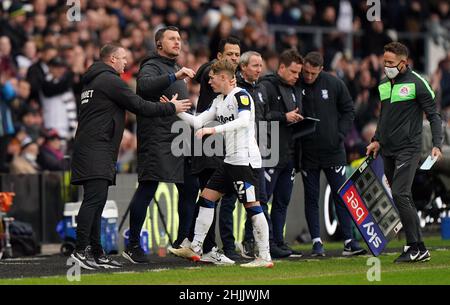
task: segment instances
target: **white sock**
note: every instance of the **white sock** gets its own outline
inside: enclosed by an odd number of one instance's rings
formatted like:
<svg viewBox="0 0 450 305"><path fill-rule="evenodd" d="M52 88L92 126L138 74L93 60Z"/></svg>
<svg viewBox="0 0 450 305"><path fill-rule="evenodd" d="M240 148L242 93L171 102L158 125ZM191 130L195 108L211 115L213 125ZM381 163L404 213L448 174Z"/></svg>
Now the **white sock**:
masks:
<svg viewBox="0 0 450 305"><path fill-rule="evenodd" d="M194 238L191 244L191 248L195 249L197 247L202 247L203 242L212 223L213 221L215 208L210 208L200 207L198 216L196 220L194 232Z"/></svg>
<svg viewBox="0 0 450 305"><path fill-rule="evenodd" d="M263 213L260 213L251 217L252 222L254 238L259 251L259 257L270 262L271 260L269 244L269 229L267 221Z"/></svg>
<svg viewBox="0 0 450 305"><path fill-rule="evenodd" d="M344 241L344 246L346 246L350 241L351 243L352 239L348 239Z"/></svg>
<svg viewBox="0 0 450 305"><path fill-rule="evenodd" d="M312 243L314 244L314 243L318 242L322 243L320 236L319 238L316 238L312 239Z"/></svg>

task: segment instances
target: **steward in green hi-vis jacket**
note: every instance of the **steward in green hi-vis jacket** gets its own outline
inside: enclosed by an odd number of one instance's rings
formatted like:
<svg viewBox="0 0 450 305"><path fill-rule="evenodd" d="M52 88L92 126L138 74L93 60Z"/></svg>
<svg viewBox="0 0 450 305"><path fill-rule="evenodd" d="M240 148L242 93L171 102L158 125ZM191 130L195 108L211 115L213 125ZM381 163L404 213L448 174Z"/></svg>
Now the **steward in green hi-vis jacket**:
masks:
<svg viewBox="0 0 450 305"><path fill-rule="evenodd" d="M442 128L440 115L437 110L434 100L435 95L427 81L407 66L408 50L403 44L396 42L391 42L384 47L384 59L386 79L382 80L378 88L381 102L381 111L376 133L371 143L367 148L367 155L373 153L375 157L380 150L384 163L384 171L391 189L394 202L398 210L405 234L407 243L402 254L394 261L397 263L427 261L432 257L423 242L417 211L412 198L411 189L416 170L421 156L423 117L424 111L431 125L433 146L431 153L433 158L441 159Z"/></svg>
<svg viewBox="0 0 450 305"><path fill-rule="evenodd" d="M405 67L404 73L399 73L393 81L387 78L382 81L378 88L382 108L377 131L374 139L379 140L383 156L392 156L404 151L408 151L415 153L420 152L422 140L423 112L425 112L428 120L430 121L432 129L433 147L440 147L442 139L441 120L439 113L437 111L434 99L435 95L427 81L409 67Z"/></svg>

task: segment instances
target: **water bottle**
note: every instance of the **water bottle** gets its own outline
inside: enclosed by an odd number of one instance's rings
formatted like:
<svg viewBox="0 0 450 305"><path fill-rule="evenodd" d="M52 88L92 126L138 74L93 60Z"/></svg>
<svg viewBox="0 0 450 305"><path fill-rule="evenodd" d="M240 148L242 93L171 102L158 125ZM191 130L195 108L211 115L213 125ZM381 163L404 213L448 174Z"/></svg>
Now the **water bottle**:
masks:
<svg viewBox="0 0 450 305"><path fill-rule="evenodd" d="M8 218L3 218L3 219L5 223L5 243L6 241L5 249L5 253L4 253L6 258L11 258L13 257L13 253L12 246L10 242L10 233L9 229L10 225L14 220L14 218L10 217Z"/></svg>
<svg viewBox="0 0 450 305"><path fill-rule="evenodd" d="M158 256L161 257L166 257L167 253L167 243L166 234L162 231L160 231L160 238L158 248Z"/></svg>

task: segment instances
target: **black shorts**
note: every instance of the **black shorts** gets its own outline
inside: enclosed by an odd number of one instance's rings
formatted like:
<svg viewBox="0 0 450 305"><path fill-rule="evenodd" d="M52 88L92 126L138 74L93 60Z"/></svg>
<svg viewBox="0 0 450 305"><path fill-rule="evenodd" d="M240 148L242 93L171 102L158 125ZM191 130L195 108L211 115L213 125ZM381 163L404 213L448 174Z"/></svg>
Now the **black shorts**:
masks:
<svg viewBox="0 0 450 305"><path fill-rule="evenodd" d="M234 165L223 163L216 170L208 181L206 188L225 194L233 192L237 194L239 202L244 203L259 201L259 173L257 169L254 169L250 166L244 166Z"/></svg>

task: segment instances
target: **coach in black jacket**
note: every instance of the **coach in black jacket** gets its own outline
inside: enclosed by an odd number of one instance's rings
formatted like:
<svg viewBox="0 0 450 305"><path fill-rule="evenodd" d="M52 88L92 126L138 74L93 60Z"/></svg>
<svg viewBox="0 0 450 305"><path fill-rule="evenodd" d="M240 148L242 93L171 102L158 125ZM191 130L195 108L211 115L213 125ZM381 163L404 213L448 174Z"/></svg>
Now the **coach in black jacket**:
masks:
<svg viewBox="0 0 450 305"><path fill-rule="evenodd" d="M174 247L178 246L188 234L198 194L198 183L192 176L188 157L176 156L172 153L172 141L179 135L171 131L172 125L177 121L190 130L189 126L180 120L175 114L165 118L148 119L142 116L137 116L138 166L138 175L139 185L130 204L130 232L129 245L122 255L133 263L144 263L148 261L140 245L140 234L146 215L147 208L152 200L160 182L175 183L179 194L178 211L179 221L178 238L174 243ZM144 98L158 103L161 96L171 97L176 94L181 98L188 98L189 95L185 79L194 77L195 72L185 67L179 68L176 62L177 58L181 51L181 39L178 28L170 26L159 30L155 35L155 42L158 52L152 52L149 57L143 60L137 79L137 94Z"/></svg>
<svg viewBox="0 0 450 305"><path fill-rule="evenodd" d="M272 222L273 232L273 240L271 240L270 248L272 257L277 258L286 257L292 254L300 254L291 249L284 241L284 235L283 233L286 220L287 210L290 200L295 176L294 155L295 144L292 135L292 127L287 125L298 122L303 118L300 114L302 108L301 93L300 89L295 85L298 79L302 68L303 60L299 53L296 50L290 49L283 52L280 56L279 61L280 63L276 74L271 74L266 76L261 79L261 84L266 88L267 94L267 101L269 110L266 115L267 121L274 121L279 122L279 134L274 134L274 130L270 130L270 137L279 136L279 144L278 151L279 159L277 163L269 167L265 168L266 176L266 184L267 200L273 195L272 206L270 217ZM273 153L271 157L273 160Z"/></svg>
<svg viewBox="0 0 450 305"><path fill-rule="evenodd" d="M320 190L320 171L323 170L330 185L336 207L337 214L344 238L344 250L343 255L355 255L366 253L352 237L351 219L349 214L337 195L338 190L346 180L345 172L346 160L346 154L344 146L344 138L351 128L354 120L354 109L352 99L343 81L332 75L323 71L323 56L317 52L311 52L306 55L301 81L304 111L306 115L321 119L314 133L302 137L302 172L305 194L305 213L313 244L312 256L324 256L325 254L320 236L319 209L318 203Z"/></svg>
<svg viewBox="0 0 450 305"><path fill-rule="evenodd" d="M100 241L100 225L103 208L106 202L109 185L115 184L116 164L118 152L124 129L125 121L125 110L148 116L165 116L189 109L190 105L187 100L179 101L172 100L167 104L147 102L138 96L123 82L119 76L126 64L126 51L120 46L107 44L100 51L101 62L96 62L91 66L83 77L83 90L79 112L79 123L75 139L72 161L72 184L83 185L84 193L83 201L77 217L77 234L76 249L72 256L83 268L92 269L99 267L119 267L120 265L109 259L104 255Z"/></svg>

